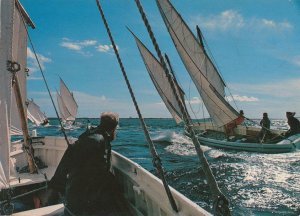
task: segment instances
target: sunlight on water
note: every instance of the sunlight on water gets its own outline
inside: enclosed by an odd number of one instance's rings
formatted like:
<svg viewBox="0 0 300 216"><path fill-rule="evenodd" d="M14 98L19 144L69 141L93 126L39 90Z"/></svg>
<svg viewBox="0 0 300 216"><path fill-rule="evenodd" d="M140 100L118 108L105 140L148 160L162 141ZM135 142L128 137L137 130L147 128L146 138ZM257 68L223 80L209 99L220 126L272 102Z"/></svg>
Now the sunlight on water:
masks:
<svg viewBox="0 0 300 216"><path fill-rule="evenodd" d="M220 188L230 201L233 215L262 215L267 216L275 215L288 216L300 215L300 150L291 153L277 154L267 154L232 151L201 146L204 152ZM183 128L175 124L173 120L169 119L145 119L152 139L163 162L169 184L207 210L210 211L212 206L211 195L206 179L191 139L184 135ZM150 171L156 173L152 164L152 160L148 145L138 119L121 119L117 134L117 138L113 145L113 149L138 163ZM53 120L50 126L37 128L39 135L62 135L57 121ZM80 124L75 126L81 127L67 130L68 136L77 137L86 129L86 119L82 119ZM272 122L272 127L287 129L286 120L277 120ZM98 119L90 119L92 125L97 125L99 121Z"/></svg>

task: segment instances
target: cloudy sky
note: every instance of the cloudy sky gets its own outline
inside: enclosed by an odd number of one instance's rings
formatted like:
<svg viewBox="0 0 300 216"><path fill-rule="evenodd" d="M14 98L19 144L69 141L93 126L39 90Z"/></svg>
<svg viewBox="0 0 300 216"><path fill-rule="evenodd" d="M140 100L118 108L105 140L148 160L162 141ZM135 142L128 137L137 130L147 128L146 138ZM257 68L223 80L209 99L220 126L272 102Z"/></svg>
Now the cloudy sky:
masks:
<svg viewBox="0 0 300 216"><path fill-rule="evenodd" d="M271 118L285 118L285 111L296 111L300 115L300 1L296 0L226 0L222 1L212 0L175 0L171 1L193 31L196 32L195 26L199 25L202 30L209 50L231 93L227 98L237 110L243 109L246 116L250 118L260 118L263 112L268 112ZM111 110L120 113L121 117L137 116L135 110L101 19L94 0L53 0L49 1L35 0L20 0L36 25L36 29L30 31L31 37L52 92L59 88L59 75L73 92L79 106L79 117L98 117L100 112ZM146 45L153 52L155 52L137 9L134 0L102 0L101 2L109 24L142 113L143 117L171 117L150 80L133 38L125 26L129 27ZM186 94L186 102L190 110L191 116L199 118L207 117L198 93L177 53L157 8L155 1L142 0L143 6L162 51L168 54L179 81ZM48 116L54 116L54 111L52 107L35 60L32 47L28 46L28 66L30 73L28 80L28 97L33 98Z"/></svg>

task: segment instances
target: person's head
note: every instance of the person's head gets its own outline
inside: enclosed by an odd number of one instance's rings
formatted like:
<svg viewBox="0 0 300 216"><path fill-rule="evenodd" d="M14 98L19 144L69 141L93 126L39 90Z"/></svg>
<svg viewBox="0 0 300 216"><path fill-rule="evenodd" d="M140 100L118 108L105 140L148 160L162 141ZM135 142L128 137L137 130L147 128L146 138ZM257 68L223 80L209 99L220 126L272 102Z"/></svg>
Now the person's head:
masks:
<svg viewBox="0 0 300 216"><path fill-rule="evenodd" d="M100 127L104 129L108 134L111 138L111 140L115 139L116 133L116 129L119 122L119 115L117 113L109 112L102 112L100 118Z"/></svg>
<svg viewBox="0 0 300 216"><path fill-rule="evenodd" d="M292 117L295 115L295 112L286 112L286 116L287 118Z"/></svg>
<svg viewBox="0 0 300 216"><path fill-rule="evenodd" d="M243 116L244 114L243 110L240 110L239 114L241 115L239 116Z"/></svg>
<svg viewBox="0 0 300 216"><path fill-rule="evenodd" d="M266 118L268 117L268 115L265 111L265 113L263 113L263 117Z"/></svg>

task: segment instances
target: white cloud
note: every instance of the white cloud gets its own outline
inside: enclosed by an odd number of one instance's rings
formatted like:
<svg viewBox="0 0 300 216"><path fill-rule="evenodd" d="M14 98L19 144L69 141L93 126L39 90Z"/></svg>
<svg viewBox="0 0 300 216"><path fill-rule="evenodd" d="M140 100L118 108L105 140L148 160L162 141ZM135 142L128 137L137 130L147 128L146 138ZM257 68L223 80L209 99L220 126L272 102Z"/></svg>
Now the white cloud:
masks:
<svg viewBox="0 0 300 216"><path fill-rule="evenodd" d="M201 23L201 25L202 27L214 30L216 29L225 30L232 28L240 28L244 26L245 25L244 18L236 11L231 10L227 10L218 15L214 16L206 17L208 18L200 17L196 17L193 22L197 23Z"/></svg>
<svg viewBox="0 0 300 216"><path fill-rule="evenodd" d="M70 40L72 39L66 38L61 39L64 40L59 45L68 49L76 51L76 52L86 56L92 56L92 53L88 51L86 51L86 48L91 47L95 48L97 52L112 53L113 51L113 46L108 44L97 44L97 42L96 40L92 40L74 41ZM117 45L117 49L119 50L119 48Z"/></svg>
<svg viewBox="0 0 300 216"><path fill-rule="evenodd" d="M201 16L196 16L192 18L191 23L192 26L199 25L204 28L212 30L221 30L219 31L236 30L248 29L257 30L272 30L283 31L292 29L293 27L289 22L285 21L277 22L273 20L265 18L255 18L257 17L246 18L241 14L237 11L233 10L226 10L216 15L212 15L207 17Z"/></svg>
<svg viewBox="0 0 300 216"><path fill-rule="evenodd" d="M97 51L102 52L108 52L110 50L110 46L108 45L101 45L97 46Z"/></svg>
<svg viewBox="0 0 300 216"><path fill-rule="evenodd" d="M113 46L111 45L100 45L102 44L99 45L96 47L97 51L101 52L105 52L105 53L109 52L113 52ZM120 47L116 46L117 50L119 50L119 48Z"/></svg>
<svg viewBox="0 0 300 216"><path fill-rule="evenodd" d="M35 72L39 70L39 67L36 58L34 54L28 46L27 49L27 57L28 63L29 75L30 75ZM42 55L37 53L37 56L42 69L45 70L45 63L48 63L52 61L51 59L46 57Z"/></svg>
<svg viewBox="0 0 300 216"><path fill-rule="evenodd" d="M95 40L85 40L81 42L79 42L80 45L85 47L88 46L92 46L96 44L98 42Z"/></svg>
<svg viewBox="0 0 300 216"><path fill-rule="evenodd" d="M260 84L240 84L242 83L234 84L230 84L231 88L231 89L235 89L236 91L243 92L251 92L251 94L257 94L282 98L283 97L290 97L299 98L300 86L300 79L294 79L292 80L283 80L279 82L266 83Z"/></svg>
<svg viewBox="0 0 300 216"><path fill-rule="evenodd" d="M225 98L229 101L233 101L246 102L254 102L259 101L259 99L255 97L251 96L249 97L247 96L233 95L232 96L228 96Z"/></svg>
<svg viewBox="0 0 300 216"><path fill-rule="evenodd" d="M96 40L92 40L74 41L70 40L72 39L66 38L61 39L63 40L60 44L60 46L64 47L68 49L73 50L83 55L87 56L91 56L93 55L89 52L84 51L85 48L96 45L97 43L97 41Z"/></svg>
<svg viewBox="0 0 300 216"><path fill-rule="evenodd" d="M63 48L64 47L68 49L75 50L81 50L82 47L79 45L75 43L71 42L63 42L60 44Z"/></svg>

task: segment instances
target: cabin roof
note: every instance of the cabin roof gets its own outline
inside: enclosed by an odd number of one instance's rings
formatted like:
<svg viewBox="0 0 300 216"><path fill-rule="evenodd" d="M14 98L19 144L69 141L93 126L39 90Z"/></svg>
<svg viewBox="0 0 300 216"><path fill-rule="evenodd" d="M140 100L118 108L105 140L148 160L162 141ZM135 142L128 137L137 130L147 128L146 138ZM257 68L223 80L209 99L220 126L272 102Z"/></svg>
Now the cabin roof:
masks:
<svg viewBox="0 0 300 216"><path fill-rule="evenodd" d="M28 25L33 29L35 29L35 26L33 22L24 8L19 1L20 0L16 0L16 4L17 8L21 11L20 12L24 18L27 25Z"/></svg>

